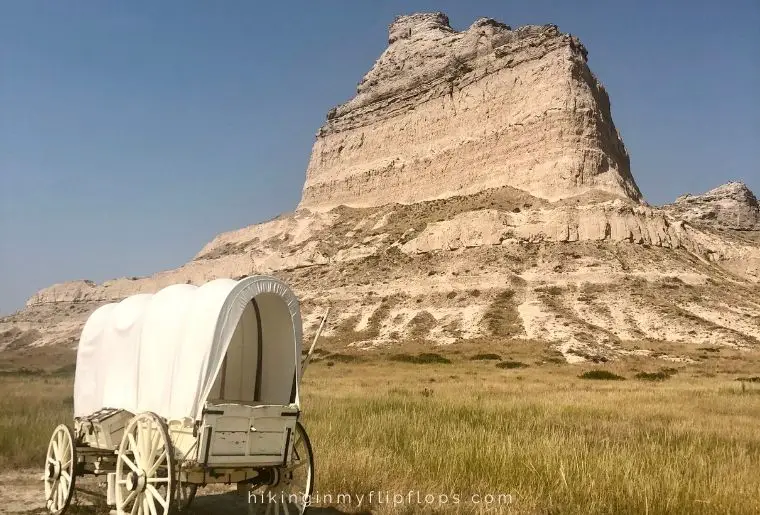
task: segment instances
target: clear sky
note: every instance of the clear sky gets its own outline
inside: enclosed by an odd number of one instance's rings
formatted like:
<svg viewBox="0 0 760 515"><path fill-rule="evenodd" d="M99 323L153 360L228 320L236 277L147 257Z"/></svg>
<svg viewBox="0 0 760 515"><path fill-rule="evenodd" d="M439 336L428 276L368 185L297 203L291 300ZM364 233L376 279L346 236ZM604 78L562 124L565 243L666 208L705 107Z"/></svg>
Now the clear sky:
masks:
<svg viewBox="0 0 760 515"><path fill-rule="evenodd" d="M58 281L146 275L183 264L217 233L245 226L296 208L314 135L330 108L352 97L357 83L387 45L387 27L396 14L436 10L448 13L453 28L464 29L481 16L493 17L513 26L552 23L581 38L589 52L589 64L610 93L613 117L630 153L634 176L649 203L665 203L685 192L701 192L730 180L742 180L760 194L760 4L757 0L691 1L601 1L597 2L417 1L131 1L127 2L0 0L0 314L15 311L34 291Z"/></svg>

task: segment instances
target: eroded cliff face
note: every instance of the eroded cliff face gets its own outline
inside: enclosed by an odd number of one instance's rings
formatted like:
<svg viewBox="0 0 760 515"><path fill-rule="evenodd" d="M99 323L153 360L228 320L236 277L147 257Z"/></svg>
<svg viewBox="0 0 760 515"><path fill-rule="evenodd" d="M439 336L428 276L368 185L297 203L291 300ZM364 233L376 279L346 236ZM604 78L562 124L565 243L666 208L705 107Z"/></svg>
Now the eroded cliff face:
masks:
<svg viewBox="0 0 760 515"><path fill-rule="evenodd" d="M560 350L570 362L597 357L611 359L636 347L646 351L647 340L744 348L760 345L760 243L749 238L702 229L670 216L667 211L622 199L588 198L551 203L513 188L504 187L469 195L405 205L393 204L370 208L338 208L325 212L302 211L264 223L219 235L184 266L143 278L120 278L100 284L80 281L50 286L32 297L23 311L0 321L0 346L75 344L85 319L98 305L178 283L201 284L218 277L234 277L265 273L280 277L293 287L301 299L306 333L312 335L326 306L335 308L324 336L341 345L391 345L424 340L436 345L483 337L495 345L516 339L536 339Z"/></svg>
<svg viewBox="0 0 760 515"><path fill-rule="evenodd" d="M300 207L323 211L341 204L363 208L395 202L408 203L473 193L494 187L513 186L543 199L556 200L598 189L638 201L641 195L630 172L629 157L613 123L607 93L588 68L585 49L577 38L560 32L554 25L520 27L515 30L493 19L480 19L464 32L452 30L445 15L434 13L399 17L389 28L389 46L359 84L355 98L329 112L326 124L319 130L308 168Z"/></svg>

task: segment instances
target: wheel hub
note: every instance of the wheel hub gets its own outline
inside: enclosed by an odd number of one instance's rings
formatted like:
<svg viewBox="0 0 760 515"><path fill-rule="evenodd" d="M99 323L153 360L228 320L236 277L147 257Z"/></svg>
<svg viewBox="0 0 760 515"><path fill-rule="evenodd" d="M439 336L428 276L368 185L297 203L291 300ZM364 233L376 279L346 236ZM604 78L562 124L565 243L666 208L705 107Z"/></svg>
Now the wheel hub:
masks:
<svg viewBox="0 0 760 515"><path fill-rule="evenodd" d="M58 460L54 463L48 463L45 474L47 479L52 480L56 480L60 476L61 468L61 464Z"/></svg>
<svg viewBox="0 0 760 515"><path fill-rule="evenodd" d="M133 492L133 491L142 492L146 487L146 476L143 470L139 472L132 472L127 476L126 481L127 481L126 486L128 491Z"/></svg>
<svg viewBox="0 0 760 515"><path fill-rule="evenodd" d="M268 475L263 477L263 484L271 486L275 486L279 484L282 477L279 469L275 468L271 468L266 471Z"/></svg>

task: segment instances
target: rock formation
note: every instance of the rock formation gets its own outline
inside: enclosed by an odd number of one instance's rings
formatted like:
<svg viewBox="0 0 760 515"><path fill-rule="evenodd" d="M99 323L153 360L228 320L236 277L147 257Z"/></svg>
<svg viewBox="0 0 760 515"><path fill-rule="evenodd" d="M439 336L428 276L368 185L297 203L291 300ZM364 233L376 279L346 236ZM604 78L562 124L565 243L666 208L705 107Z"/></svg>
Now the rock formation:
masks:
<svg viewBox="0 0 760 515"><path fill-rule="evenodd" d="M664 206L672 215L690 222L716 228L742 230L760 230L760 208L757 200L753 193L742 182L730 182L700 195L682 195L672 204Z"/></svg>
<svg viewBox="0 0 760 515"><path fill-rule="evenodd" d="M99 285L86 280L55 285L36 293L22 311L0 320L0 350L30 345L75 344L85 318L99 305L139 292L152 292L173 283L202 283L217 277L240 277L257 273L275 274L291 284L300 296L307 335L314 330L326 305L336 306L325 334L333 345L399 345L409 341L443 344L480 339L498 347L532 338L560 351L568 361L609 358L628 353L646 354L651 341L742 348L760 345L760 231L756 198L742 185L730 183L698 197L686 196L661 209L644 204L629 170L628 156L611 120L607 95L586 66L586 53L579 41L549 26L512 29L492 20L479 20L465 32L454 32L440 13L400 17L390 26L389 47L361 83L356 98L331 112L315 143L300 208L293 214L217 236L186 265L145 278L120 278Z"/></svg>
<svg viewBox="0 0 760 515"><path fill-rule="evenodd" d="M555 25L527 26L514 30L495 20L483 18L461 33L453 30L442 13L399 16L389 28L389 46L359 84L355 98L330 111L313 148L300 208L324 210L343 204L354 207L376 206L392 202L408 203L465 194L502 186L513 186L541 198L556 200L598 189L638 201L640 193L631 174L628 155L612 121L608 94L587 67L586 50L577 38L560 32Z"/></svg>

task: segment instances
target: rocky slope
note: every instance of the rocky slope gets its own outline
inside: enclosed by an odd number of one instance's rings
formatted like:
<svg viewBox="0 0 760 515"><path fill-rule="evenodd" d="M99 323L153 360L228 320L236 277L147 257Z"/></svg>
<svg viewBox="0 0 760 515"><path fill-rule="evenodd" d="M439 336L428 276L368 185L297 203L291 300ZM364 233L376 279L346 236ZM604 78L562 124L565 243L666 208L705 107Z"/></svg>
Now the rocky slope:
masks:
<svg viewBox="0 0 760 515"><path fill-rule="evenodd" d="M511 29L492 20L480 20L462 34L451 30L441 14L402 17L391 25L390 46L360 86L357 98L331 112L316 141L300 208L293 214L217 236L186 265L145 278L119 278L99 285L85 280L54 285L35 294L22 311L0 320L0 349L53 344L74 345L84 320L98 305L139 292L151 292L173 283L202 283L217 277L240 277L257 273L275 274L290 283L301 297L307 335L314 330L326 305L335 307L326 334L332 345L373 346L425 341L432 345L482 339L497 347L537 339L562 352L568 361L608 359L629 353L650 354L655 346L670 346L661 359L679 359L678 345L747 348L760 345L760 229L757 225L757 201L745 186L733 183L659 208L644 205L628 169L628 157L610 119L606 95L587 69L581 43L549 26ZM386 157L420 155L416 168L376 173ZM466 65L455 72L442 64L459 55ZM456 85L448 97L435 89L448 80ZM519 118L532 136L513 127ZM477 131L485 129L501 135L495 140ZM391 72L393 60L407 72ZM547 105L564 106L555 110L541 111Z"/></svg>
<svg viewBox="0 0 760 515"><path fill-rule="evenodd" d="M700 195L684 195L678 198L675 202L663 207L674 216L687 221L720 229L730 229L746 231L760 230L760 208L757 200L753 193L742 182L730 182Z"/></svg>
<svg viewBox="0 0 760 515"><path fill-rule="evenodd" d="M254 273L272 273L291 283L302 299L307 333L314 330L326 305L335 307L326 335L341 345L380 345L426 340L436 345L486 337L497 345L517 339L542 339L562 351L569 360L608 358L629 352L645 352L652 341L704 345L721 345L744 348L756 346L760 340L760 244L720 234L672 218L666 211L625 200L575 199L553 204L508 186L472 195L406 205L393 204L372 208L338 208L325 212L300 211L293 215L218 236L183 267L144 278L121 278L98 285L84 281L51 286L32 297L24 310L0 322L0 345L75 343L86 316L99 305L138 292L151 292L172 283L202 283L216 277L240 277Z"/></svg>
<svg viewBox="0 0 760 515"><path fill-rule="evenodd" d="M482 18L462 33L453 30L441 12L400 17L389 28L389 46L359 84L355 98L329 112L325 125L319 130L309 164L300 207L321 211L343 204L354 207L376 206L392 202L408 203L465 194L507 185L519 188L537 197L555 200L597 189L636 200L641 196L629 169L629 157L613 123L607 93L588 68L585 49L577 38L560 32L555 25L527 26L514 30L498 21Z"/></svg>

